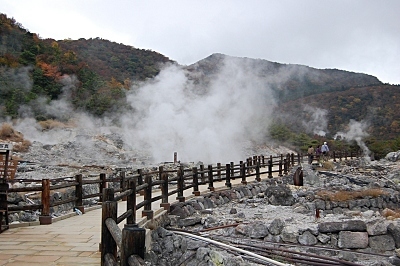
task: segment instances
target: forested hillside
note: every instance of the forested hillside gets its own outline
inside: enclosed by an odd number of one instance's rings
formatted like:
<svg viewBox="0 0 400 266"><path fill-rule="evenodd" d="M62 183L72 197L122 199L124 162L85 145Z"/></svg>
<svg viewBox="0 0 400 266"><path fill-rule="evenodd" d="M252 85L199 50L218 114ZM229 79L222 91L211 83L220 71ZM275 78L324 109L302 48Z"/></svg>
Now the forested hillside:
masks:
<svg viewBox="0 0 400 266"><path fill-rule="evenodd" d="M194 64L187 67L188 71L193 74L193 78L197 84L207 87L209 81L214 79L226 62L227 58L232 63L241 65L256 76L263 79L265 84L273 90L277 99L281 102L293 100L312 95L320 94L326 92L333 92L344 91L354 87L362 87L378 85L383 85L376 77L370 75L345 71L336 69L317 69L302 65L284 64L258 59L232 57L220 54L214 54Z"/></svg>
<svg viewBox="0 0 400 266"><path fill-rule="evenodd" d="M93 39L65 40L42 39L35 33L31 33L18 22L4 14L0 14L0 117L4 119L25 116L33 117L40 122L54 118L51 113L43 109L52 101L62 98L68 100L75 110L82 110L100 118L109 112L131 111L126 103L127 92L136 84L156 76L166 63L178 64L167 57L151 50L145 50L97 38ZM284 64L258 59L232 57L220 54L214 54L190 66L178 66L184 69L188 79L195 85L195 89L204 94L209 90L210 83L216 79L227 62L240 65L245 75L256 77L261 81L260 86L268 88L276 102L276 114L273 118L274 122L270 129L269 137L303 149L311 143L320 143L323 138L332 140L338 131L347 131L350 120L360 121L367 125L365 129L369 135L366 139L368 145L377 154L400 149L400 86L383 84L375 76L335 69L317 69L302 65ZM315 123L322 123L323 135L316 134ZM265 116L266 121L272 119ZM321 121L313 121L317 118Z"/></svg>
<svg viewBox="0 0 400 266"><path fill-rule="evenodd" d="M13 18L9 18L4 14L0 14L0 116L15 118L21 115L21 107L27 108L37 120L44 120L53 118L48 113L41 109L42 103L57 99L61 94L67 94L72 104L78 109L87 111L99 117L109 110L115 110L124 106L125 96L125 91L129 89L133 83L153 77L159 73L160 64L171 61L166 57L156 52L136 48L99 39L86 40L82 39L77 41L67 40L57 41L49 39L45 40L40 39L36 33L31 33Z"/></svg>
<svg viewBox="0 0 400 266"><path fill-rule="evenodd" d="M261 85L271 90L277 102L277 106L273 118L274 122L270 129L270 137L306 151L309 145L317 145L327 139L331 139L331 148L337 148L341 145L349 145L340 141L341 136L335 136L340 132L356 130L352 137L362 137L377 158L381 158L388 152L400 149L400 85L383 84L374 76L335 69L317 69L300 65L282 64L259 59L241 58L232 57L220 54L214 54L204 59L187 67L192 80L203 90L207 90L208 86L226 64L240 64L245 73L249 73L262 80ZM349 123L357 121L364 128L350 129ZM356 150L358 145L354 142L350 143ZM332 141L335 137L339 141Z"/></svg>

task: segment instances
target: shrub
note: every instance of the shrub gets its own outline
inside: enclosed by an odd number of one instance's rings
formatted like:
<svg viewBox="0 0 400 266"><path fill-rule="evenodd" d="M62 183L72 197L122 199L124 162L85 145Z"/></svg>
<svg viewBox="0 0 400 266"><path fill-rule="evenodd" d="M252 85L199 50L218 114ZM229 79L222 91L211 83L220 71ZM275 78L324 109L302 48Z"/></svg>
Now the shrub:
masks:
<svg viewBox="0 0 400 266"><path fill-rule="evenodd" d="M14 130L11 125L7 123L3 123L0 129L0 138L3 139L8 139L12 137L14 133Z"/></svg>
<svg viewBox="0 0 400 266"><path fill-rule="evenodd" d="M26 152L28 151L30 146L31 146L31 142L27 140L23 140L22 142L18 143L13 146L13 151L18 152Z"/></svg>

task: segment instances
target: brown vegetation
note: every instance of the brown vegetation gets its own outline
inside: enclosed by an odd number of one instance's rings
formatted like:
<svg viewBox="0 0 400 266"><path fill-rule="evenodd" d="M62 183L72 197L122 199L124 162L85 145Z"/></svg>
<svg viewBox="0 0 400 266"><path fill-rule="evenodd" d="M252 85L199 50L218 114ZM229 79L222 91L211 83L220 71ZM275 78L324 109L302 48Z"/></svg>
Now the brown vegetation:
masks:
<svg viewBox="0 0 400 266"><path fill-rule="evenodd" d="M23 135L19 132L14 130L11 124L7 123L3 123L0 128L0 141L11 142L13 142L13 151L18 152L24 152L28 151L29 147L30 147L31 143L30 141L24 139Z"/></svg>
<svg viewBox="0 0 400 266"><path fill-rule="evenodd" d="M336 192L324 190L317 192L317 196L325 200L328 200L338 202L350 200L357 199L369 196L374 198L378 197L382 195L388 195L388 192L386 192L381 189L365 189L367 190L353 191L336 191Z"/></svg>
<svg viewBox="0 0 400 266"><path fill-rule="evenodd" d="M387 208L383 210L381 214L388 219L391 220L398 218L400 218L400 212L399 210L395 211L390 209L388 209Z"/></svg>
<svg viewBox="0 0 400 266"><path fill-rule="evenodd" d="M48 130L56 128L67 128L75 126L71 123L65 123L58 121L50 119L51 120L47 120L38 122L39 124L42 128L42 130Z"/></svg>

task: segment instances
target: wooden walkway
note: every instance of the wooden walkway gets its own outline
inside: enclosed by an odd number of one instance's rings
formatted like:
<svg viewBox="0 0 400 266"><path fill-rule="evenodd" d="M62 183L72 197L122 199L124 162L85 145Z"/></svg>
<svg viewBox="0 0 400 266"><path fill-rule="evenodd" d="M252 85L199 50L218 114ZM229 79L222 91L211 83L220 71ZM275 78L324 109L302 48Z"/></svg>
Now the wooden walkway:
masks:
<svg viewBox="0 0 400 266"><path fill-rule="evenodd" d="M101 205L89 209L85 209L85 214L81 215L72 214L54 219L52 224L48 225L39 225L39 222L30 224L28 223L23 226L11 225L9 229L0 234L0 266L6 265L7 266L53 266L100 265L101 257L99 250L99 246L101 239L101 218L102 214ZM216 190L224 188L225 181L213 183ZM126 202L120 202L118 208L122 212L126 211ZM233 186L240 185L241 179L237 178L231 181ZM199 191L209 192L206 185L199 186ZM184 190L184 197L192 196L191 190ZM155 210L159 208L160 202L154 202L152 208ZM169 197L169 202L176 202L176 195ZM143 196L137 196L137 202L143 201ZM267 175L261 175L261 179L268 179ZM248 178L248 182L254 181L254 178ZM139 212L136 217L141 217L141 209ZM152 195L157 197L157 191ZM121 228L126 223L120 223Z"/></svg>

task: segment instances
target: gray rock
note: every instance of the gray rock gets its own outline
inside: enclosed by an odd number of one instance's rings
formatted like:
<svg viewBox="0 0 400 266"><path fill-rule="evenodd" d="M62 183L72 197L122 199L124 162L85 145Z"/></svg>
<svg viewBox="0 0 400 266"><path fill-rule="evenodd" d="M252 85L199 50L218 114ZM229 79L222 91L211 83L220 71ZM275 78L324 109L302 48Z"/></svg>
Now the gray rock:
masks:
<svg viewBox="0 0 400 266"><path fill-rule="evenodd" d="M318 243L318 239L309 231L306 231L298 237L298 242L303 245L314 245Z"/></svg>
<svg viewBox="0 0 400 266"><path fill-rule="evenodd" d="M396 151L398 152L392 152L388 153L385 157L385 159L392 162L397 162L395 161L399 160L400 156L400 151Z"/></svg>
<svg viewBox="0 0 400 266"><path fill-rule="evenodd" d="M380 251L387 251L394 250L395 248L395 243L393 237L390 235L376 235L378 236L373 236L369 237L369 245L372 249Z"/></svg>
<svg viewBox="0 0 400 266"><path fill-rule="evenodd" d="M366 231L366 225L364 221L358 220L348 220L350 221L338 222L328 222L320 223L318 227L320 233L337 233L341 231L352 231L357 232Z"/></svg>
<svg viewBox="0 0 400 266"><path fill-rule="evenodd" d="M372 220L374 221L369 221L366 223L367 229L367 231L370 237L371 236L382 235L387 233L387 225L385 221L386 220Z"/></svg>
<svg viewBox="0 0 400 266"><path fill-rule="evenodd" d="M325 210L326 206L325 201L318 199L314 201L315 205L315 208L321 210Z"/></svg>
<svg viewBox="0 0 400 266"><path fill-rule="evenodd" d="M266 197L270 200L269 201L272 205L289 206L293 205L295 201L291 191L290 188L284 185L279 185L275 186L269 186L265 192Z"/></svg>
<svg viewBox="0 0 400 266"><path fill-rule="evenodd" d="M174 207L172 211L170 213L171 215L175 215L181 218L186 218L188 215L182 207L178 206L177 206L175 207Z"/></svg>
<svg viewBox="0 0 400 266"><path fill-rule="evenodd" d="M400 258L396 256L391 256L390 258L389 256L389 261L392 265L399 266L400 266Z"/></svg>
<svg viewBox="0 0 400 266"><path fill-rule="evenodd" d="M367 248L368 246L368 233L366 232L358 232L344 231L340 231L339 233L338 246L340 248L347 248L354 249Z"/></svg>
<svg viewBox="0 0 400 266"><path fill-rule="evenodd" d="M196 224L201 223L201 217L187 217L189 218L180 219L178 222L178 226L181 227L191 226Z"/></svg>
<svg viewBox="0 0 400 266"><path fill-rule="evenodd" d="M271 223L268 228L269 232L273 235L279 235L282 231L285 225L284 221L283 221L279 218L275 218Z"/></svg>
<svg viewBox="0 0 400 266"><path fill-rule="evenodd" d="M247 236L253 238L263 238L269 234L268 227L264 222L254 222L256 223L246 224L248 225L242 224L238 225L236 228L236 232Z"/></svg>
<svg viewBox="0 0 400 266"><path fill-rule="evenodd" d="M293 243L298 243L297 241L298 235L299 237L299 232L297 227L292 225L290 225L284 227L281 233L281 237L284 242Z"/></svg>
<svg viewBox="0 0 400 266"><path fill-rule="evenodd" d="M319 234L317 237L317 238L319 241L320 242L323 244L325 244L329 242L331 238L329 235L323 234Z"/></svg>
<svg viewBox="0 0 400 266"><path fill-rule="evenodd" d="M387 228L388 234L390 234L393 238L394 239L396 248L400 248L400 227L397 225L393 223L390 223Z"/></svg>
<svg viewBox="0 0 400 266"><path fill-rule="evenodd" d="M280 235L273 235L271 234L269 235L264 238L264 241L274 242L275 243L279 243L283 242L283 241Z"/></svg>

